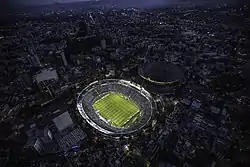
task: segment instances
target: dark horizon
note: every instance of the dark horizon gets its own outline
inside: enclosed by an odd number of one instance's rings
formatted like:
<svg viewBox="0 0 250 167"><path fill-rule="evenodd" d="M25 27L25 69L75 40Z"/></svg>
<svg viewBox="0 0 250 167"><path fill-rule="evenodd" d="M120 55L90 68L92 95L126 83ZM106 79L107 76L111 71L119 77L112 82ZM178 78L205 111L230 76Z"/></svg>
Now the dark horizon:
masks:
<svg viewBox="0 0 250 167"><path fill-rule="evenodd" d="M75 8L75 6L80 7L84 7L84 2L97 1L98 1L99 5L105 5L107 4L112 5L116 5L116 7L121 8L133 7L140 8L148 8L169 7L177 6L186 7L192 7L193 5L197 6L210 7L227 4L228 5L241 5L249 4L250 2L250 1L242 0L125 0L127 1L119 0L120 1L112 0L46 0L42 1L36 0L5 0L0 2L0 8L1 18L4 18L6 14L14 12L36 10L38 9L34 8L32 10L32 7L48 6L55 4L61 4L61 6L59 7L67 8L67 5L69 5L75 3L78 5L72 6ZM51 10L56 10L57 8L56 6L52 7L54 9L48 9ZM45 9L40 9L43 10L47 10ZM68 7L73 7L69 6Z"/></svg>
<svg viewBox="0 0 250 167"><path fill-rule="evenodd" d="M119 0L120 1L114 0L42 0L44 1L36 0L6 0L0 2L1 6L5 5L9 6L16 5L26 5L30 6L36 5L34 6L44 5L48 5L56 3L60 3L64 4L78 2L94 1L98 1L112 3L120 4L125 5L127 4L128 5L134 4L135 6L139 5L137 6L148 5L146 6L155 5L161 5L165 6L169 5L188 4L195 4L199 5L214 4L212 5L221 4L232 4L230 3L239 4L249 4L249 1L245 0L125 0L127 1Z"/></svg>

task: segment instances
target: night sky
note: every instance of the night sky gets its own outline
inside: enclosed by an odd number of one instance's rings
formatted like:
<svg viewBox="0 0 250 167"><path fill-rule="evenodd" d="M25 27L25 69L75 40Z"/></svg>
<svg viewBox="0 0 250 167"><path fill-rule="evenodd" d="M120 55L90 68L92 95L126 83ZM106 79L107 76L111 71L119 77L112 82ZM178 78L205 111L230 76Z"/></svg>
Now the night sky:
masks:
<svg viewBox="0 0 250 167"><path fill-rule="evenodd" d="M61 3L77 2L78 1L89 1L87 0L5 0L6 2L4 3L13 4L18 4L33 5L41 5L52 4L56 2Z"/></svg>
<svg viewBox="0 0 250 167"><path fill-rule="evenodd" d="M229 3L233 1L250 1L248 0L133 0L134 3L137 4L166 4L164 5L172 4L183 3L187 3L191 1L192 3L201 4L205 4L206 1L209 1L214 4L215 3ZM34 5L39 5L52 4L56 2L61 3L65 3L81 1L90 1L88 0L5 0L5 3L12 4L17 4ZM129 2L132 0L100 0L103 1L111 1L119 3L124 3Z"/></svg>
<svg viewBox="0 0 250 167"><path fill-rule="evenodd" d="M99 1L106 2L111 2L111 3L123 8L124 7L132 6L135 7L153 7L177 5L185 6L185 5L189 6L193 4L200 5L202 6L207 4L208 1L210 5L221 5L226 3L229 4L233 2L243 4L250 3L250 0L99 0ZM33 6L34 5L46 5L56 3L68 3L73 2L88 1L92 1L90 0L0 0L0 13L8 9L13 10L13 6L16 7L20 7L23 5Z"/></svg>

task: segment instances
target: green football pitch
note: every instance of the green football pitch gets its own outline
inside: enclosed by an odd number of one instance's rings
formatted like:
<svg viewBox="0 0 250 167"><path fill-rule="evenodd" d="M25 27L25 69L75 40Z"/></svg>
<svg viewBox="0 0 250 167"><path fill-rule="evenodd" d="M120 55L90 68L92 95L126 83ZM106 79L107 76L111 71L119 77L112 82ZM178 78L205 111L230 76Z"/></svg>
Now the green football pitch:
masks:
<svg viewBox="0 0 250 167"><path fill-rule="evenodd" d="M113 92L106 95L100 99L96 101L93 105L93 108L97 111L98 111L100 115L111 123L111 125L116 127L123 128L129 126L129 124L133 123L136 118L139 114L140 110L138 105L132 100L126 97L119 93L115 93Z"/></svg>

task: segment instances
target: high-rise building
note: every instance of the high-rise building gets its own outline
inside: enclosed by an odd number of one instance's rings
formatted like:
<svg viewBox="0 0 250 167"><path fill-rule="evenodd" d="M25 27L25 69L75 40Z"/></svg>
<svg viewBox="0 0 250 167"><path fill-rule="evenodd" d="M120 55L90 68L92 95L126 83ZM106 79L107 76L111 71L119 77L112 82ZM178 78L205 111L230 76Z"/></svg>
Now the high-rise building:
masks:
<svg viewBox="0 0 250 167"><path fill-rule="evenodd" d="M28 138L28 140L24 148L30 150L31 153L34 153L43 154L45 150L45 145L49 143L53 142L53 137L52 133L48 127L40 128L36 127L36 124L32 124L31 123L30 128L27 132Z"/></svg>
<svg viewBox="0 0 250 167"><path fill-rule="evenodd" d="M33 66L40 66L40 62L38 58L39 57L31 56L33 55L28 55L27 58L29 63ZM37 62L37 60L38 60L38 61Z"/></svg>
<svg viewBox="0 0 250 167"><path fill-rule="evenodd" d="M79 24L79 27L78 36L83 37L87 36L88 34L88 26L86 22L85 21L81 21Z"/></svg>
<svg viewBox="0 0 250 167"><path fill-rule="evenodd" d="M31 87L33 83L32 81L32 77L29 77L31 76L27 73L25 73L20 76L20 77L22 81L23 87Z"/></svg>
<svg viewBox="0 0 250 167"><path fill-rule="evenodd" d="M32 128L27 131L28 139L27 144L26 142L25 149L31 150L29 151L36 153L41 154L41 153L43 149L42 147L43 147L42 141L41 140L39 136L38 135L38 130L37 128L32 126Z"/></svg>
<svg viewBox="0 0 250 167"><path fill-rule="evenodd" d="M43 87L44 83L43 85L44 82L53 80L58 81L59 79L58 75L56 70L52 69L43 69L41 72L36 75L35 75L34 79L36 82L39 88Z"/></svg>
<svg viewBox="0 0 250 167"><path fill-rule="evenodd" d="M42 65L39 58L37 54L34 54L35 59L37 64L40 66L42 66Z"/></svg>
<svg viewBox="0 0 250 167"><path fill-rule="evenodd" d="M68 127L74 124L73 123L73 122L71 117L69 113L70 112L64 112L64 113L60 115L52 120L56 126L59 131L62 131Z"/></svg>
<svg viewBox="0 0 250 167"><path fill-rule="evenodd" d="M106 41L107 40L103 39L101 41L101 47L102 49L106 49Z"/></svg>
<svg viewBox="0 0 250 167"><path fill-rule="evenodd" d="M41 61L40 63L40 59L38 55L35 50L34 46L32 44L31 47L28 48L30 55L28 56L30 63L32 63L33 66L42 66Z"/></svg>
<svg viewBox="0 0 250 167"><path fill-rule="evenodd" d="M61 52L61 56L63 61L64 66L68 66L68 64L67 60L65 56L65 53L63 52Z"/></svg>
<svg viewBox="0 0 250 167"><path fill-rule="evenodd" d="M53 136L52 133L48 127L45 127L41 132L41 137L42 135L41 139L44 143L48 143L53 140Z"/></svg>
<svg viewBox="0 0 250 167"><path fill-rule="evenodd" d="M56 94L55 90L57 89L57 85L59 78L59 77L56 70L52 69L43 69L41 72L34 76L34 80L38 87L41 92L48 93L53 99L55 95Z"/></svg>

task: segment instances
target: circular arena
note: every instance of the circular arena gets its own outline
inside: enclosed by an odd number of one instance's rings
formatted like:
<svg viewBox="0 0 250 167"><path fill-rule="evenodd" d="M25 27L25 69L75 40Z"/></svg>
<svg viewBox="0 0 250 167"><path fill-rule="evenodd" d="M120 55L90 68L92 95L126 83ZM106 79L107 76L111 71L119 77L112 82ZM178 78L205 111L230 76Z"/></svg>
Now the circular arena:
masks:
<svg viewBox="0 0 250 167"><path fill-rule="evenodd" d="M145 80L149 82L154 84L168 86L172 86L178 84L184 78L184 74L183 70L179 67L173 64L166 62L151 62L153 63L148 63L139 68L138 71L139 75Z"/></svg>
<svg viewBox="0 0 250 167"><path fill-rule="evenodd" d="M96 81L92 83L82 90L78 98L77 103L77 107L80 113L85 120L93 127L100 132L104 134L114 136L131 134L141 129L146 125L147 125L151 118L153 110L153 99L149 92L148 93L145 89L138 85L129 81L114 79L108 79L106 80Z"/></svg>

